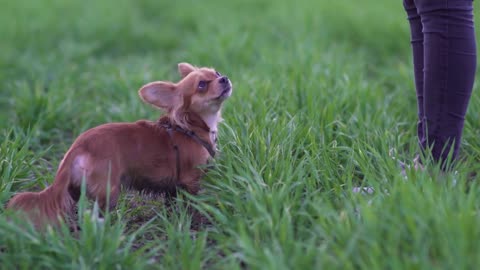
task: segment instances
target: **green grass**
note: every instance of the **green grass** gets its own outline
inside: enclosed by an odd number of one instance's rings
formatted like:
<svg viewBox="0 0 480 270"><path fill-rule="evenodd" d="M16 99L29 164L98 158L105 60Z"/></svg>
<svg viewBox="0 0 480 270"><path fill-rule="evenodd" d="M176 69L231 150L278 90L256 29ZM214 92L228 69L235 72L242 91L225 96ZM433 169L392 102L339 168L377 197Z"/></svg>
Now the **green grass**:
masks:
<svg viewBox="0 0 480 270"><path fill-rule="evenodd" d="M408 27L401 1L323 1L305 0L165 1L143 0L67 1L55 0L35 1L1 1L0 18L0 259L0 269L362 269L475 269L480 263L480 188L477 183L480 166L480 100L477 86L471 100L462 143L462 162L455 167L457 173L441 174L434 165L427 171L408 171L408 181L403 181L395 160L388 154L393 150L398 159L411 160L416 152L416 110ZM99 220L96 205L82 201L79 211L81 231L71 234L66 227L39 233L4 210L3 206L15 192L42 188L51 183L60 160L76 136L91 127L107 122L158 118L160 113L142 103L136 93L140 86L154 80L177 80L176 64L183 61L202 66L212 66L232 79L235 91L225 105L219 139L221 153L203 182L203 191L196 198L183 193L175 202L166 204L163 197L133 192L125 193L116 209ZM353 194L352 186L372 186L376 190L372 195Z"/></svg>

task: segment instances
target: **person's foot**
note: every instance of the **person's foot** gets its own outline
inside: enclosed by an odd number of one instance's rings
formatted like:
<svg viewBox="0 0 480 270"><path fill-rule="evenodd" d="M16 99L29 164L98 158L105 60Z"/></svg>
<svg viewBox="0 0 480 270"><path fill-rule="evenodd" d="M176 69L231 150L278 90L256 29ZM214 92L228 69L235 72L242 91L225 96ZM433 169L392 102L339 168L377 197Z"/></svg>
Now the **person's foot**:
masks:
<svg viewBox="0 0 480 270"><path fill-rule="evenodd" d="M352 191L353 193L368 194L373 194L374 192L374 188L372 187L353 187Z"/></svg>
<svg viewBox="0 0 480 270"><path fill-rule="evenodd" d="M420 155L417 154L413 160L411 165L401 161L396 158L393 153L395 149L391 149L389 153L389 154L392 159L397 161L398 165L401 169L401 174L406 182L407 178L408 180L407 174L407 170L410 170L413 165L413 170L418 171L418 170L423 171L425 167L421 164L420 159ZM358 186L352 188L352 193L356 193L365 195L374 193L374 188L369 186L363 187Z"/></svg>
<svg viewBox="0 0 480 270"><path fill-rule="evenodd" d="M398 161L399 166L401 169L401 173L403 177L407 180L407 170L414 169L412 170L418 171L422 171L424 170L424 166L421 164L419 155L416 155L414 159L413 158L412 163L411 165L401 161Z"/></svg>

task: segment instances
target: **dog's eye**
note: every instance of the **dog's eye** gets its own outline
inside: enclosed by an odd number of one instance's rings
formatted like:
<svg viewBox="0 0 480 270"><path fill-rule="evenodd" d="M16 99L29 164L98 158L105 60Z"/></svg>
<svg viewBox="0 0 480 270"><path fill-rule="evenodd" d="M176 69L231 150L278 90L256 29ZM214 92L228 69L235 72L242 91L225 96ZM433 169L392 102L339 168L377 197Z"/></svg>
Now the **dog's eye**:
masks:
<svg viewBox="0 0 480 270"><path fill-rule="evenodd" d="M198 90L203 91L207 88L207 82L205 81L200 81L198 84Z"/></svg>

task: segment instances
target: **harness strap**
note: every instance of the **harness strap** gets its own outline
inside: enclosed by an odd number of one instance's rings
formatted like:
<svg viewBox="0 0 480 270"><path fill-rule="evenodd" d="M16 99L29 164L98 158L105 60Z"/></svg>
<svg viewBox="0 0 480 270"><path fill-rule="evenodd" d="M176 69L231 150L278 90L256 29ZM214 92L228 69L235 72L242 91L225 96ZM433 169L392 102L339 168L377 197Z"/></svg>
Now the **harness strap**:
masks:
<svg viewBox="0 0 480 270"><path fill-rule="evenodd" d="M212 158L216 157L215 156L215 151L209 143L203 140L199 137L192 131L190 130L186 130L178 126L175 126L175 130L184 134L191 138L199 144L203 146L209 153Z"/></svg>
<svg viewBox="0 0 480 270"><path fill-rule="evenodd" d="M167 133L172 141L173 139L173 132L175 131L180 132L191 138L196 142L204 147L209 153L212 158L215 156L215 152L210 144L199 137L193 131L187 130L184 129L178 126L172 127L172 125L168 124L161 124L160 126L166 129ZM176 180L178 181L180 178L180 161L179 148L177 144L174 144L173 148L174 148L176 159Z"/></svg>
<svg viewBox="0 0 480 270"><path fill-rule="evenodd" d="M176 179L178 182L180 175L180 161L179 150L178 145L174 144L173 148L174 148L176 159ZM170 127L165 127L168 134L171 140L172 140L173 134L173 129Z"/></svg>

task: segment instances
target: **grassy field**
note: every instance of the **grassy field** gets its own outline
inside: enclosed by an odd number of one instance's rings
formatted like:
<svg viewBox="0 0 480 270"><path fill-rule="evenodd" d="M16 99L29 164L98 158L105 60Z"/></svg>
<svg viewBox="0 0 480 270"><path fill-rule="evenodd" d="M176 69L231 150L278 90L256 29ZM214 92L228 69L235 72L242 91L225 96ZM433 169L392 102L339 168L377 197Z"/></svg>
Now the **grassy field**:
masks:
<svg viewBox="0 0 480 270"><path fill-rule="evenodd" d="M434 269L476 269L480 263L480 189L475 172L480 170L480 88L475 87L465 127L461 158L453 173L441 174L434 165L425 171L408 171L408 181L404 181L396 162L390 155L402 160L411 160L416 152L416 106L407 20L400 1L302 0L162 1L148 0L0 1L0 269ZM163 197L133 192L124 193L118 208L99 221L96 206L82 200L79 207L80 232L72 235L66 227L37 232L4 210L4 205L14 193L25 190L37 190L51 183L60 160L76 136L89 128L107 122L158 118L161 113L139 101L137 89L152 80L177 80L176 63L184 61L201 66L212 66L232 79L235 91L225 105L219 139L221 153L203 182L203 191L195 198L182 193L173 204L166 205ZM374 187L373 194L351 193L354 186Z"/></svg>

